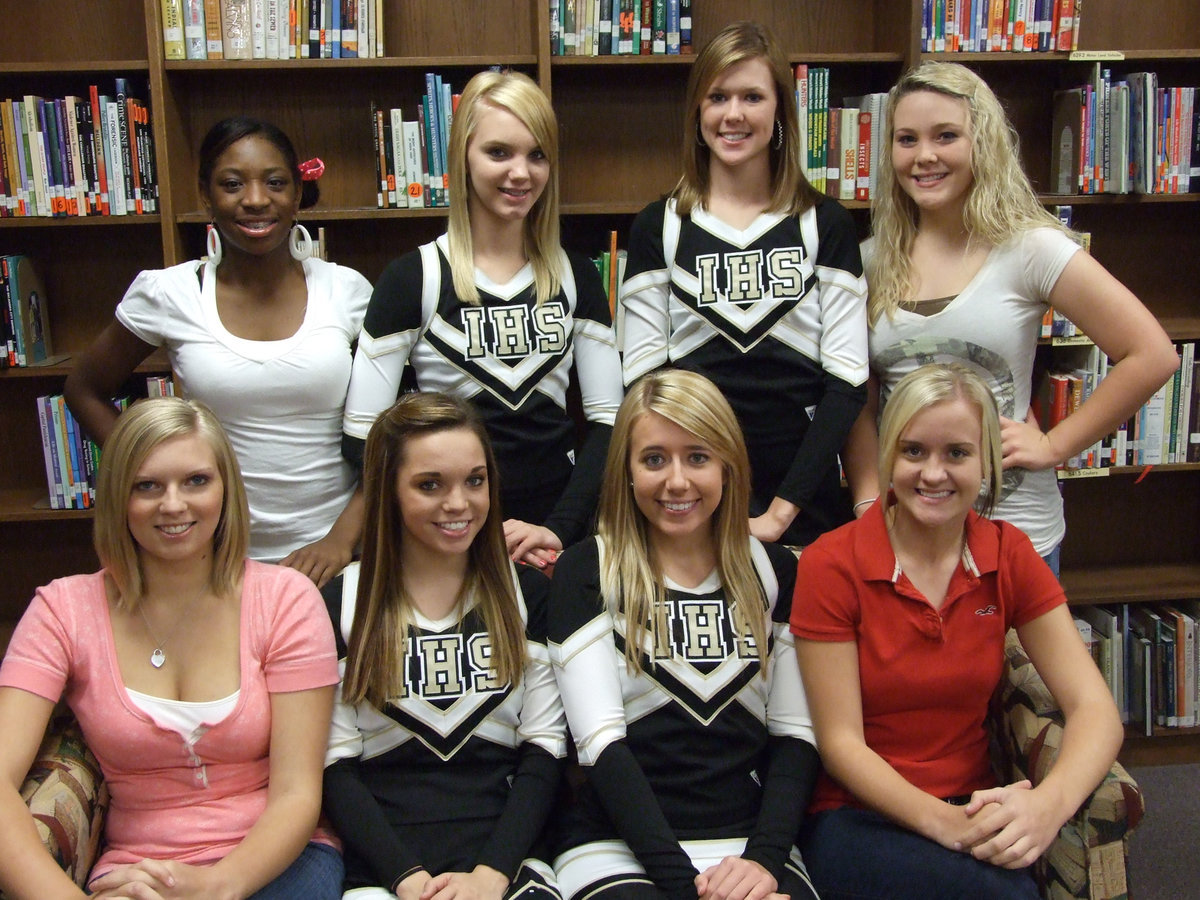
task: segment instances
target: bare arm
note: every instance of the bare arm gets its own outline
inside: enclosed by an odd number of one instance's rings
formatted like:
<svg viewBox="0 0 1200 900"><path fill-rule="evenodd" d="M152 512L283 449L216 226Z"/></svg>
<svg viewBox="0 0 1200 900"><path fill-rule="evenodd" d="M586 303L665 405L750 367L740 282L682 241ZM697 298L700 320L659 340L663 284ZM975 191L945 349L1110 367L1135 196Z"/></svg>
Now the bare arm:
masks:
<svg viewBox="0 0 1200 900"><path fill-rule="evenodd" d="M923 791L910 783L865 742L856 644L852 641L831 643L796 638L796 650L817 736L817 743L826 771L865 805L903 826L950 849L957 849L969 824L963 808L951 805Z"/></svg>
<svg viewBox="0 0 1200 900"><path fill-rule="evenodd" d="M267 805L262 815L237 847L212 868L223 880L243 887L238 896L248 896L275 878L298 857L312 837L320 810L324 759L335 688L330 686L301 691L271 694L271 716L270 769Z"/></svg>
<svg viewBox="0 0 1200 900"><path fill-rule="evenodd" d="M42 844L29 809L20 796L20 788L35 758L54 705L51 701L17 688L0 688L0 832L6 836L0 843L0 886L8 895L19 899L53 900L85 897L83 893L58 866Z"/></svg>
<svg viewBox="0 0 1200 900"><path fill-rule="evenodd" d="M281 565L297 569L321 588L350 563L357 548L362 534L364 511L364 498L361 481L343 511L325 536L319 540L291 552L281 561Z"/></svg>
<svg viewBox="0 0 1200 900"><path fill-rule="evenodd" d="M106 440L116 421L118 413L111 403L111 399L140 363L154 351L155 347L142 341L114 318L80 357L64 385L64 396L73 415L83 426L89 437L102 445Z"/></svg>
<svg viewBox="0 0 1200 900"><path fill-rule="evenodd" d="M971 813L986 801L997 804L990 814L981 815L963 840L976 857L1010 868L1027 866L1039 857L1053 841L1063 823L1074 814L1112 766L1124 736L1113 698L1074 628L1067 606L1061 605L1017 629L1021 642L1064 714L1065 726L1059 755L1046 778L1031 790L1009 786L976 793L966 812Z"/></svg>
<svg viewBox="0 0 1200 900"><path fill-rule="evenodd" d="M1116 363L1081 408L1043 435L1035 425L1004 419L1002 431L1005 468L1018 466L1029 469L1051 468L1113 431L1171 377L1179 364L1173 345L1155 318L1126 287L1088 253L1078 252L1071 257L1050 294L1049 301L1083 331Z"/></svg>
<svg viewBox="0 0 1200 900"><path fill-rule="evenodd" d="M880 496L881 488L878 478L879 437L877 427L879 404L879 381L873 374L867 381L867 400L852 428L842 452L842 461L852 493L855 515L860 516L869 506L869 502Z"/></svg>

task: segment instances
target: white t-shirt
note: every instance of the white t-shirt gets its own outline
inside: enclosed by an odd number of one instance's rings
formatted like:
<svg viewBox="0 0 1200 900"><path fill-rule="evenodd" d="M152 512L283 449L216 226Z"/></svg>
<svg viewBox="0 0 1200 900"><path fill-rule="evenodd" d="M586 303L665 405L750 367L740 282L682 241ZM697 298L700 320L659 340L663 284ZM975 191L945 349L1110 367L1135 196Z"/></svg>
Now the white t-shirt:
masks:
<svg viewBox="0 0 1200 900"><path fill-rule="evenodd" d="M370 282L354 270L310 258L304 264L309 299L302 324L292 337L275 341L253 341L234 336L222 325L215 302L215 268L205 265L202 290L197 274L201 264L193 261L162 270L140 272L116 310L117 321L146 343L165 347L183 395L206 402L221 421L238 456L247 491L251 517L250 557L273 562L325 535L350 498L357 479L341 454L342 419L352 360L351 346L358 334L371 292Z"/></svg>
<svg viewBox="0 0 1200 900"><path fill-rule="evenodd" d="M1070 258L1081 247L1067 235L1054 228L1035 228L992 250L980 270L966 287L940 312L927 316L900 308L890 322L885 315L872 325L869 337L870 366L880 383L880 409L902 376L927 363L958 361L975 370L992 387L1001 416L1022 421L1028 413L1035 351L1049 295ZM995 517L1022 528L1042 556L1050 552L1061 542L1066 531L1062 502L1053 468L1034 472L1021 469L1007 469ZM862 247L864 262L871 258L874 241L868 240Z"/></svg>

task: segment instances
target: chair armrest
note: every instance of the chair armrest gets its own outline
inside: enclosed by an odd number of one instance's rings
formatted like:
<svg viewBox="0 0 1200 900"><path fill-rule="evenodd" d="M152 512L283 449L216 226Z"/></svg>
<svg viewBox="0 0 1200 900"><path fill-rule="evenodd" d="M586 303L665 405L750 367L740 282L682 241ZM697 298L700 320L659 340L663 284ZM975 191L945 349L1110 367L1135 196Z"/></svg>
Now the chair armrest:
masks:
<svg viewBox="0 0 1200 900"><path fill-rule="evenodd" d="M1044 898L1124 899L1128 893L1126 872L1127 840L1145 812L1141 790L1120 763L1116 763L1074 816L1064 824L1057 839L1034 867ZM1007 637L1005 674L998 689L992 717L998 766L1002 780L1010 782L1028 778L1036 787L1053 766L1061 746L1064 719L1052 696L1018 641L1014 630Z"/></svg>
<svg viewBox="0 0 1200 900"><path fill-rule="evenodd" d="M80 887L84 887L89 872L98 854L109 797L98 762L87 746L77 723L71 713L56 713L20 792L30 809L43 842L55 860Z"/></svg>

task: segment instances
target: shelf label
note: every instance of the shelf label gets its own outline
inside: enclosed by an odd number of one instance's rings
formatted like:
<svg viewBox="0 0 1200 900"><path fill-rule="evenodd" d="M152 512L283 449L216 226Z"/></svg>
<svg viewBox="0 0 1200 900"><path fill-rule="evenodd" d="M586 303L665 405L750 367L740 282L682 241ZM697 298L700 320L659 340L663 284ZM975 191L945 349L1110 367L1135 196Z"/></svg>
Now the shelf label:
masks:
<svg viewBox="0 0 1200 900"><path fill-rule="evenodd" d="M1114 50L1077 50L1069 52L1069 60L1073 62L1078 61L1083 62L1106 61L1120 61L1125 59L1124 51Z"/></svg>
<svg viewBox="0 0 1200 900"><path fill-rule="evenodd" d="M1109 477L1110 469L1106 467L1090 467L1092 468L1069 469L1062 469L1056 470L1056 475L1059 480L1069 480L1086 478L1105 477Z"/></svg>

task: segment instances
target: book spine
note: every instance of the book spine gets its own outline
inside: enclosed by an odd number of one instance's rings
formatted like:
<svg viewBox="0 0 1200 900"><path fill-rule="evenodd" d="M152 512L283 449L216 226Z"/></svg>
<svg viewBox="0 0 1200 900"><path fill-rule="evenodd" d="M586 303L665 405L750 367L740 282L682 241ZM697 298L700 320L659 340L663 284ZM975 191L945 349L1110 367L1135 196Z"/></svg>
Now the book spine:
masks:
<svg viewBox="0 0 1200 900"><path fill-rule="evenodd" d="M89 98L91 110L94 153L96 160L98 176L98 195L101 214L106 215L111 214L111 202L108 189L108 181L107 138L105 124L105 112L100 103L97 86L93 83L89 88Z"/></svg>
<svg viewBox="0 0 1200 900"><path fill-rule="evenodd" d="M397 188L395 174L394 140L392 122L390 112L386 110L379 110L378 114L382 129L382 144L383 154L380 162L383 167L382 187L386 196L385 204L394 209L397 205Z"/></svg>
<svg viewBox="0 0 1200 900"><path fill-rule="evenodd" d="M252 59L252 28L250 0L220 0L223 43L223 59Z"/></svg>
<svg viewBox="0 0 1200 900"><path fill-rule="evenodd" d="M671 55L680 55L680 17L679 0L666 0L666 52Z"/></svg>
<svg viewBox="0 0 1200 900"><path fill-rule="evenodd" d="M421 156L420 147L421 143L420 126L418 121L403 121L404 161L408 201L410 208L422 208L426 205L425 200L424 181L421 171Z"/></svg>
<svg viewBox="0 0 1200 900"><path fill-rule="evenodd" d="M67 132L66 144L71 165L72 179L74 190L73 200L74 210L72 214L84 216L88 214L87 182L84 171L83 149L77 113L78 107L78 97L68 96L63 99L63 114Z"/></svg>
<svg viewBox="0 0 1200 900"><path fill-rule="evenodd" d="M612 0L598 0L598 10L599 28L597 36L597 55L613 55L613 5Z"/></svg>
<svg viewBox="0 0 1200 900"><path fill-rule="evenodd" d="M400 208L407 208L409 204L407 190L408 181L406 171L402 109L398 108L392 108L389 113L390 121L390 132L392 151L392 168L389 174L389 189L393 191L394 205Z"/></svg>
<svg viewBox="0 0 1200 900"><path fill-rule="evenodd" d="M370 104L371 128L374 145L374 156L377 168L377 208L388 208L389 202L386 179L386 170L384 161L383 133L381 112L373 100Z"/></svg>
<svg viewBox="0 0 1200 900"><path fill-rule="evenodd" d="M135 186L134 161L131 139L132 135L127 101L129 94L127 81L123 78L115 78L116 114L118 130L118 145L121 159L125 198L127 211L131 213L141 212L141 202L140 193Z"/></svg>
<svg viewBox="0 0 1200 900"><path fill-rule="evenodd" d="M48 180L51 192L51 202L52 216L61 217L68 215L63 148L55 100L43 100L38 111L47 161Z"/></svg>
<svg viewBox="0 0 1200 900"><path fill-rule="evenodd" d="M183 21L183 31L185 50L185 57L190 60L202 60L207 58L206 29L204 0L184 0Z"/></svg>
<svg viewBox="0 0 1200 900"><path fill-rule="evenodd" d="M666 0L652 0L652 54L666 54L667 50L666 41Z"/></svg>
<svg viewBox="0 0 1200 900"><path fill-rule="evenodd" d="M47 395L36 397L36 403L43 453L43 459L46 476L49 501L50 507L54 509L62 509L62 499L59 489L55 455L52 448L52 423L50 417Z"/></svg>
<svg viewBox="0 0 1200 900"><path fill-rule="evenodd" d="M254 59L266 59L266 20L267 12L266 8L267 0L250 0L250 56Z"/></svg>
<svg viewBox="0 0 1200 900"><path fill-rule="evenodd" d="M13 299L15 295L10 276L9 257L0 255L0 298L3 302L4 334L5 343L3 349L6 367L17 367L16 344L16 328L17 316Z"/></svg>
<svg viewBox="0 0 1200 900"><path fill-rule="evenodd" d="M204 6L204 19L206 56L208 60L222 59L224 55L223 27L222 23L221 0L203 0Z"/></svg>
<svg viewBox="0 0 1200 900"><path fill-rule="evenodd" d="M428 171L432 188L431 197L433 206L445 206L442 188L442 173L440 164L442 153L439 91L437 85L437 76L433 73L426 73L426 93L424 99L427 115L426 125L429 137L428 150Z"/></svg>
<svg viewBox="0 0 1200 900"><path fill-rule="evenodd" d="M180 60L186 58L184 39L183 16L182 4L181 0L161 0L163 23L164 57L169 60Z"/></svg>
<svg viewBox="0 0 1200 900"><path fill-rule="evenodd" d="M872 141L872 113L868 111L860 111L858 117L859 131L857 153L857 173L854 197L858 200L869 200L871 195L870 188Z"/></svg>
<svg viewBox="0 0 1200 900"><path fill-rule="evenodd" d="M124 215L128 213L126 190L126 177L121 147L118 113L118 103L106 97L105 104L105 127L109 168L110 198L113 215Z"/></svg>

